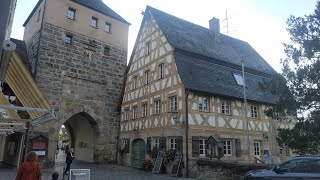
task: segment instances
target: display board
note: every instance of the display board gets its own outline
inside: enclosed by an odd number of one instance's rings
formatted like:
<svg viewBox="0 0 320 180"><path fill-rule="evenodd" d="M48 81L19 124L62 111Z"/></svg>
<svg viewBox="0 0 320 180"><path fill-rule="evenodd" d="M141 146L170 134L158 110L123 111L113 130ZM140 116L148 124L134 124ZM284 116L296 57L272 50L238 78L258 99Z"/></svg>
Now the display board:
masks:
<svg viewBox="0 0 320 180"><path fill-rule="evenodd" d="M153 173L160 173L161 168L164 156L163 158L163 151L159 151L155 162L154 164Z"/></svg>
<svg viewBox="0 0 320 180"><path fill-rule="evenodd" d="M172 167L171 174L171 176L173 176L177 177L179 172L180 164L181 164L182 156L180 152L176 152Z"/></svg>
<svg viewBox="0 0 320 180"><path fill-rule="evenodd" d="M90 180L90 169L70 169L69 180Z"/></svg>

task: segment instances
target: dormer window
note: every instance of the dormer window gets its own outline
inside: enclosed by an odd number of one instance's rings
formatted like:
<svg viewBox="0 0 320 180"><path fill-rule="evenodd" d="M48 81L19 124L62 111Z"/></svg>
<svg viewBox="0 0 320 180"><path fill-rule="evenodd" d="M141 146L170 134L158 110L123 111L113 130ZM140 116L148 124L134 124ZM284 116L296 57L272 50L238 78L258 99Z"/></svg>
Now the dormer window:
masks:
<svg viewBox="0 0 320 180"><path fill-rule="evenodd" d="M236 81L237 85L242 86L244 86L244 81L242 75L234 73L233 74L233 75Z"/></svg>
<svg viewBox="0 0 320 180"><path fill-rule="evenodd" d="M97 28L98 26L98 18L97 18L93 16L92 15L91 24L89 24L93 27Z"/></svg>
<svg viewBox="0 0 320 180"><path fill-rule="evenodd" d="M72 8L69 7L67 17L69 18L67 19L75 20L75 16L76 10Z"/></svg>
<svg viewBox="0 0 320 180"><path fill-rule="evenodd" d="M105 32L106 32L110 33L111 31L111 23L106 22L105 27Z"/></svg>

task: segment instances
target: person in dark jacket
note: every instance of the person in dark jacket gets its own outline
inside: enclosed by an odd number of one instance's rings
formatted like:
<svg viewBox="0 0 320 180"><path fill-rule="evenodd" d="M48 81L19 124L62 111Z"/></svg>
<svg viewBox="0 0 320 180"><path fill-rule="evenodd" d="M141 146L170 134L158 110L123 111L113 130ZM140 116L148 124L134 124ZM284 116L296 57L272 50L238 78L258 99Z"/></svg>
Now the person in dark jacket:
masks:
<svg viewBox="0 0 320 180"><path fill-rule="evenodd" d="M73 149L71 149L73 148L69 149L66 157L66 162L65 160L66 164L66 168L64 173L67 174L68 174L69 169L70 171L70 166L72 162L72 161L74 158L73 153Z"/></svg>

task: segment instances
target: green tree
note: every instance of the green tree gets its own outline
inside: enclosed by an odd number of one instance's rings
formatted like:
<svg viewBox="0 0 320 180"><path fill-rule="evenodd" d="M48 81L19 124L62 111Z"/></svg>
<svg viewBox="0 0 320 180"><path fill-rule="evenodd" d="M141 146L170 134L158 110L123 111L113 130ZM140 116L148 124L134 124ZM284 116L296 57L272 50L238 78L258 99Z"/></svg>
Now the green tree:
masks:
<svg viewBox="0 0 320 180"><path fill-rule="evenodd" d="M320 53L320 2L317 2L314 13L301 17L290 16L287 22L287 30L290 36L291 43L283 45L287 58L281 61L283 66L283 75L287 81L290 90L298 104L300 112L307 112L310 114L305 118L300 118L293 129L279 129L277 140L280 145L289 147L299 154L320 154L320 94L320 59L319 61Z"/></svg>

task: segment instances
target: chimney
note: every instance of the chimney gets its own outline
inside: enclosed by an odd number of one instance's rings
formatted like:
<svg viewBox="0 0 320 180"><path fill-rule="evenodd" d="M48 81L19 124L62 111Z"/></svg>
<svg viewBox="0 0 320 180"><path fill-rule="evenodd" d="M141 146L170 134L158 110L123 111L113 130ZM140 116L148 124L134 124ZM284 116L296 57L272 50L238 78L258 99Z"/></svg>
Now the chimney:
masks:
<svg viewBox="0 0 320 180"><path fill-rule="evenodd" d="M212 31L214 35L214 38L218 41L220 41L220 23L219 19L218 19L214 17L210 20L209 21L209 27L210 31Z"/></svg>

